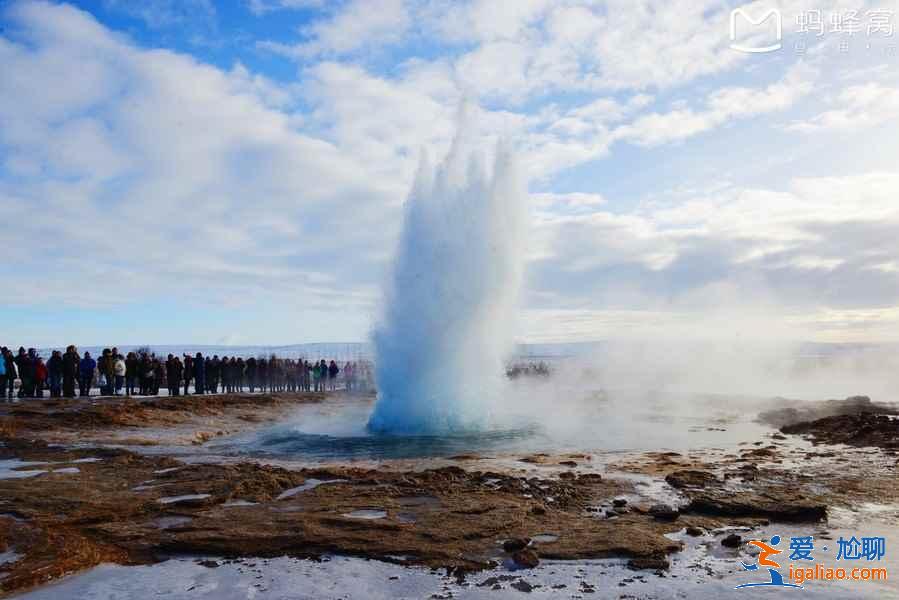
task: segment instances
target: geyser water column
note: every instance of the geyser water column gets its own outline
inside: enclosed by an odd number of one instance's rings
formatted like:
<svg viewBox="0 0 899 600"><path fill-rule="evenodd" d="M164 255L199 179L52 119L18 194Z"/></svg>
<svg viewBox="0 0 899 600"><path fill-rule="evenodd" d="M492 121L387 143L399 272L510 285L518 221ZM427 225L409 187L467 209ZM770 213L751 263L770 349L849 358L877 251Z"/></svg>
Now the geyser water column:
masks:
<svg viewBox="0 0 899 600"><path fill-rule="evenodd" d="M493 427L492 408L503 397L506 380L503 366L512 346L512 333L521 282L528 200L510 148L498 143L492 168L477 149L477 142L464 133L457 136L445 161L434 170L423 157L406 205L404 224L392 274L386 289L384 313L373 334L376 363L377 401L368 426L372 432L400 434L433 434L478 431Z"/></svg>

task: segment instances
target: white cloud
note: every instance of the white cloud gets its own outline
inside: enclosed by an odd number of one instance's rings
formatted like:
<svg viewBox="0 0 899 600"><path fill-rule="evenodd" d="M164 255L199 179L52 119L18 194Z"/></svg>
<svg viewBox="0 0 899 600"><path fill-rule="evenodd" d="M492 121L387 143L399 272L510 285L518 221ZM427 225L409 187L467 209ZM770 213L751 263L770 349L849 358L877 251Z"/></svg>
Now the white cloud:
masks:
<svg viewBox="0 0 899 600"><path fill-rule="evenodd" d="M783 78L770 84L736 85L733 77L715 78L676 93L689 101L672 103L670 90L742 65L743 58L719 51L727 36L714 34L723 15L720 3L676 3L652 10L644 3L526 2L391 2L380 12L358 1L340 5L310 27L303 40L280 49L305 61L298 82L279 84L239 64L225 70L172 51L143 49L72 7L43 3L14 4L7 14L13 26L0 36L0 213L21 227L9 229L6 246L17 274L4 281L12 302L109 306L167 296L176 285L179 300L230 306L251 302L351 313L355 324L371 310L398 226L399 207L422 149L439 157L451 141L461 100L483 101L473 108L486 152L500 134L515 141L529 175L538 182L531 247L530 309L579 319L667 315L666 297L706 307L705 292L723 286L775 295L798 311L832 316L899 306L899 284L895 281L898 175L889 172L807 177L773 185L723 184L730 176L716 171L704 180L706 192L679 192L671 202L596 193L603 179L589 180L590 193L555 191L559 172L616 154L618 142L657 148L752 117L788 113L802 100L825 101L827 110L803 122L814 128L847 120L874 125L891 113L895 90L886 83L854 83L825 98L816 92L837 85L820 64L779 62ZM453 50L424 58L410 56L385 73L366 66L367 52L435 33ZM252 1L257 12L299 6L293 0ZM572 177L562 189L575 191L585 178Z"/></svg>
<svg viewBox="0 0 899 600"><path fill-rule="evenodd" d="M144 51L113 35L83 13L64 6L30 3L16 5L9 14L23 38L0 43L5 68L0 73L0 142L18 180L0 175L0 210L22 224L5 239L15 252L17 273L42 273L38 279L26 275L8 283L12 302L89 305L127 302L167 294L165 281L192 282L178 291L195 302L247 302L249 288L275 302L300 302L314 309L339 299L350 306L372 296L385 240L395 227L390 208L404 184L380 183L370 165L296 129L293 117L281 108L290 103L291 91L239 68L226 72L170 51ZM337 259L337 250L357 256L351 264ZM362 268L368 276L347 278L347 270Z"/></svg>
<svg viewBox="0 0 899 600"><path fill-rule="evenodd" d="M781 80L761 89L742 87L727 87L716 90L707 98L704 108L698 111L688 108L679 108L666 113L653 113L640 116L634 121L615 130L614 137L645 146L653 146L683 139L707 131L733 120L787 109L810 93L817 74L816 70L800 62L789 70Z"/></svg>
<svg viewBox="0 0 899 600"><path fill-rule="evenodd" d="M820 113L807 120L791 123L786 129L797 132L840 131L845 132L868 128L899 119L899 87L888 86L877 82L871 82L864 84L851 86L840 92L834 103L837 107Z"/></svg>
<svg viewBox="0 0 899 600"><path fill-rule="evenodd" d="M747 300L754 297L776 298L784 315L798 310L811 319L834 310L874 310L871 299L876 298L878 307L899 307L899 285L891 268L899 253L899 243L892 233L899 229L899 206L894 202L899 189L899 173L873 173L859 176L795 179L788 191L778 192L762 189L730 188L667 206L648 206L629 214L613 214L600 205L590 212L569 214L537 212L533 238L538 244L534 254L533 301L549 310L670 310L670 302L700 310L706 301L715 301L715 290L724 285L742 292ZM541 292L554 290L543 305Z"/></svg>
<svg viewBox="0 0 899 600"><path fill-rule="evenodd" d="M328 57L341 56L375 46L397 42L402 39L410 25L410 18L403 0L384 0L374 3L363 0L351 0L328 18L320 20L303 29L302 33L308 40L294 45L264 41L257 44L260 48L272 51L295 59L307 59L323 55Z"/></svg>

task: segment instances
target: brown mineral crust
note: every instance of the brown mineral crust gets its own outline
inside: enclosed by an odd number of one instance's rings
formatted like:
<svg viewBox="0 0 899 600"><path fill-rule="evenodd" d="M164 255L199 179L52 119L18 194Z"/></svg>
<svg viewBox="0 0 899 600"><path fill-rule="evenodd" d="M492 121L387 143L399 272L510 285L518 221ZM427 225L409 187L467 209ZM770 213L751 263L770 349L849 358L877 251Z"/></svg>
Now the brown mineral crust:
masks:
<svg viewBox="0 0 899 600"><path fill-rule="evenodd" d="M0 510L11 506L10 515L1 518L5 541L21 558L1 567L0 590L13 591L104 562L145 563L184 553L236 556L313 556L336 553L468 571L487 568L503 558L501 540L550 533L558 538L531 549L544 558L570 559L612 556L659 557L680 547L662 535L670 529L635 514L612 521L587 516L587 506L632 491L629 484L596 477L581 477L563 480L528 478L449 467L418 472L398 472L341 467L295 471L252 463L184 465L168 457L143 456L124 450L98 449L67 450L37 442L5 439L0 456L48 463L47 469L78 467L78 473L47 473L36 477L0 480ZM278 499L283 493L312 479L330 482ZM384 518L367 519L353 517L358 510L384 510ZM224 506L234 499L258 504ZM181 496L201 497L162 503ZM73 462L85 458L99 458L96 462Z"/></svg>
<svg viewBox="0 0 899 600"><path fill-rule="evenodd" d="M105 562L127 564L131 562L126 552L114 546L98 543L89 537L81 534L77 529L38 519L32 524L19 521L11 516L0 516L0 539L5 549L14 547L17 551L26 553L26 557L9 570L7 564L0 570L0 574L5 575L0 581L0 594L35 586Z"/></svg>
<svg viewBox="0 0 899 600"><path fill-rule="evenodd" d="M267 409L287 408L296 404L320 402L327 396L321 393L285 393L252 395L246 394L157 397L144 399L126 398L109 398L93 399L90 403L74 399L53 399L45 401L27 401L17 404L0 405L0 433L21 435L23 431L37 432L84 431L115 428L142 428L171 426L199 417L211 417L220 416L227 412L249 423L261 420L259 414Z"/></svg>
<svg viewBox="0 0 899 600"><path fill-rule="evenodd" d="M106 448L71 448L43 443L60 429L78 437L82 432L138 431L142 428L181 425L197 441L219 433L221 423L235 417L250 422L273 417L299 403L320 401L321 394L100 401L96 404L58 402L0 406L0 458L46 463L22 468L50 471L33 477L0 480L0 551L14 550L17 560L0 566L0 592L11 593L106 561L123 564L150 563L176 554L209 554L229 557L278 556L316 557L329 552L447 569L456 575L484 569L512 556L502 546L509 538L534 539L526 549L540 559L630 558L633 568L660 568L680 545L664 535L687 527L699 533L727 525L755 526L767 520L816 521L826 516L826 506L879 497L894 497L899 487L889 470L880 477L833 474L822 487L822 478L759 466L777 460L781 451L762 442L725 462L736 470L701 461L699 456L669 452L647 453L620 465L627 470L665 478L678 492L676 521L654 519L649 501L635 499L617 516L596 507L611 507L615 498L636 493L633 482L609 476L558 469L570 460L589 460L588 456L533 455L525 459L548 477L476 471L478 456L464 456L472 470L456 466L419 471L362 468L350 465L294 470L248 462L233 464L184 464L172 458ZM310 478L327 483L312 487Z"/></svg>

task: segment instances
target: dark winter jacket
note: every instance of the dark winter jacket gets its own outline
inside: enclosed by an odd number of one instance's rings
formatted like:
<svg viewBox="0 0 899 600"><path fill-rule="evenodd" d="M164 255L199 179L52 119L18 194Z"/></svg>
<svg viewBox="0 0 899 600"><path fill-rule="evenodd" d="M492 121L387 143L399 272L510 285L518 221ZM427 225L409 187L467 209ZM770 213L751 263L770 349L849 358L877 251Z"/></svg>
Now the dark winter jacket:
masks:
<svg viewBox="0 0 899 600"><path fill-rule="evenodd" d="M46 365L50 376L55 377L62 377L62 357L58 355L53 355L48 361Z"/></svg>
<svg viewBox="0 0 899 600"><path fill-rule="evenodd" d="M92 358L82 358L79 364L79 372L83 378L92 377L95 369L97 365L96 361Z"/></svg>
<svg viewBox="0 0 899 600"><path fill-rule="evenodd" d="M73 378L77 376L79 371L79 358L77 354L73 352L66 352L62 358L62 372L64 377L69 377Z"/></svg>

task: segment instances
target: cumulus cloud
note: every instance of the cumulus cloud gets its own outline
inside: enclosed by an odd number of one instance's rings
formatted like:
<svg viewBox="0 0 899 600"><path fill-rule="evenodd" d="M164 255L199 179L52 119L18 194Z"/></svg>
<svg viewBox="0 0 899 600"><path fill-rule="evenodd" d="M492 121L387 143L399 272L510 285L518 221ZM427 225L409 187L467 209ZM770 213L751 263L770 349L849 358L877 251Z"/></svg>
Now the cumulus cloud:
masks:
<svg viewBox="0 0 899 600"><path fill-rule="evenodd" d="M618 128L614 133L615 138L630 141L639 145L652 146L679 140L699 134L736 119L785 110L807 95L813 88L816 70L801 62L788 71L782 79L761 89L742 87L724 87L713 92L706 100L703 109L679 108L666 113L652 113L642 115L633 122Z"/></svg>
<svg viewBox="0 0 899 600"><path fill-rule="evenodd" d="M0 76L0 140L13 165L34 165L31 171L20 168L0 179L0 207L23 226L9 233L8 245L14 248L18 276L12 284L13 302L39 302L93 305L163 294L162 281L193 282L180 292L203 303L214 297L235 303L249 300L248 288L320 307L339 297L346 303L371 293L364 277L354 277L355 287L348 291L344 280L346 264L335 257L336 249L358 256L352 268L362 267L372 254L372 225L382 232L392 232L391 213L382 208L403 189L393 182L380 184L366 165L327 142L298 131L289 113L279 109L290 93L239 68L226 72L169 51L143 51L105 29L88 16L69 7L30 3L15 5L10 14L22 36L0 42L0 54L7 67ZM58 85L73 71L82 75L69 85ZM43 273L37 283L24 273Z"/></svg>
<svg viewBox="0 0 899 600"><path fill-rule="evenodd" d="M899 119L899 87L887 86L876 81L863 84L851 86L840 92L833 103L835 107L814 116L808 120L791 123L786 129L801 133L823 131L851 131L868 128Z"/></svg>
<svg viewBox="0 0 899 600"><path fill-rule="evenodd" d="M795 179L787 191L733 188L672 205L620 216L603 210L584 215L538 215L535 235L555 251L535 258L536 290L565 290L565 294L546 297L547 310L596 311L598 306L608 309L668 312L672 318L687 308L702 312L721 302L720 289L743 290L748 304L752 298L778 299L776 307L811 324L819 313L822 324L833 325L831 318L835 311L862 311L888 318L899 304L899 286L887 265L899 254L899 245L889 233L899 227L899 209L894 200L899 190L899 173L876 173L860 176Z"/></svg>
<svg viewBox="0 0 899 600"><path fill-rule="evenodd" d="M328 18L317 21L302 30L302 34L307 40L294 45L267 41L260 41L257 47L297 59L307 59L319 56L341 56L374 46L397 42L402 39L410 24L410 18L403 0L384 0L375 4L362 0L354 0L344 5L340 6L339 10Z"/></svg>
<svg viewBox="0 0 899 600"><path fill-rule="evenodd" d="M648 3L433 1L387 2L379 12L359 1L321 7L294 44L264 46L302 61L298 81L273 80L242 64L218 68L181 52L144 48L71 6L26 1L7 6L0 53L0 211L8 221L6 255L13 268L4 281L11 303L103 308L172 297L191 305L238 307L253 303L279 315L344 313L358 339L379 295L381 275L395 245L401 204L422 150L439 158L451 143L459 102L470 99L484 149L503 136L515 144L533 184L527 308L533 339L600 335L655 327L676 331L697 312L764 298L765 314L779 314L823 335L873 336L872 329L892 327L899 304L896 194L899 190L896 172L843 172L825 178L819 170L785 180L730 183L720 169L679 173L683 181L651 182L649 198L604 190L604 178L648 179L644 171L681 155L669 146L737 126L780 130L762 118L778 115L797 134L836 129L848 121L869 126L892 123L895 90L886 79L840 83L816 58L775 62L770 75L724 76L745 67L746 57L726 50L726 5L719 2L674 2L651 10ZM368 63L369 51L418 43L432 35L439 52L405 55L386 71ZM317 4L303 0L250 0L247 7L260 14ZM297 322L284 329L316 336L349 329ZM700 177L701 187L668 194L689 176Z"/></svg>

